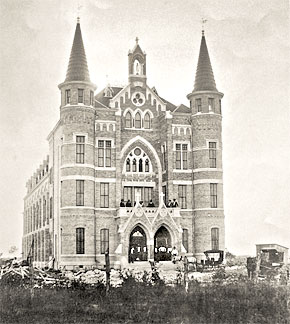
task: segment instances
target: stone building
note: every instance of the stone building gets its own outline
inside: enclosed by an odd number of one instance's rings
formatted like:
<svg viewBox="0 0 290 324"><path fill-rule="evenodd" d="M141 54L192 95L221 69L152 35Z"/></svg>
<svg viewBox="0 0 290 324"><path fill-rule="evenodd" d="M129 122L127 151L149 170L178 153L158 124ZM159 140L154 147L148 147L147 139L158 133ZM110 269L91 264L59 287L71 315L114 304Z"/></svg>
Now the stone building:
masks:
<svg viewBox="0 0 290 324"><path fill-rule="evenodd" d="M79 20L76 27L66 78L59 86L61 96L60 119L48 137L49 147L49 156L27 183L27 194L24 200L24 224L23 247L24 257L31 256L35 265L44 266L52 259L55 268L66 266L65 268L103 266L105 261L105 251L109 251L111 264L116 267L126 267L129 261L170 260L170 252L175 246L181 255L195 256L200 263L206 258L204 251L224 251L224 225L222 165L222 123L221 100L224 95L217 90L203 31L193 91L187 95L191 107L182 104L176 106L159 95L155 88L150 88L146 82L146 55L136 39L136 45L128 54L128 84L124 87L109 86L95 94L96 86L91 82L82 37ZM169 205L175 198L179 205L174 208ZM119 206L122 198L128 207Z"/></svg>

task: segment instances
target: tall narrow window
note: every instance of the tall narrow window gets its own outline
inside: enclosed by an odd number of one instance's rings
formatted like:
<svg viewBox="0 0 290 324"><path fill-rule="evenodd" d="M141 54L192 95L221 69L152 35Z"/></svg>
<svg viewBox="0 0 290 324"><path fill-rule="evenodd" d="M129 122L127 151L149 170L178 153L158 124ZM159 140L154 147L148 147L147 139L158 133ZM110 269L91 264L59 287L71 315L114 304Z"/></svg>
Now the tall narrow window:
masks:
<svg viewBox="0 0 290 324"><path fill-rule="evenodd" d="M176 169L181 169L181 144L176 144Z"/></svg>
<svg viewBox="0 0 290 324"><path fill-rule="evenodd" d="M167 191L166 186L162 186L163 199L165 204L167 203Z"/></svg>
<svg viewBox="0 0 290 324"><path fill-rule="evenodd" d="M98 165L99 167L103 167L104 165L104 142L103 140L99 140L98 143Z"/></svg>
<svg viewBox="0 0 290 324"><path fill-rule="evenodd" d="M146 113L144 117L144 128L146 129L150 129L151 125L150 124L150 117L149 113Z"/></svg>
<svg viewBox="0 0 290 324"><path fill-rule="evenodd" d="M84 163L85 145L85 136L76 136L76 163Z"/></svg>
<svg viewBox="0 0 290 324"><path fill-rule="evenodd" d="M107 167L111 167L111 141L105 141L106 143L106 148L105 152L106 160L105 166Z"/></svg>
<svg viewBox="0 0 290 324"><path fill-rule="evenodd" d="M138 161L139 167L139 172L143 172L143 163L142 159L139 159L139 163Z"/></svg>
<svg viewBox="0 0 290 324"><path fill-rule="evenodd" d="M185 144L182 144L182 167L183 169L187 169L187 156L188 158L187 150L187 146L189 145Z"/></svg>
<svg viewBox="0 0 290 324"><path fill-rule="evenodd" d="M139 112L137 112L135 116L135 128L141 128L141 116Z"/></svg>
<svg viewBox="0 0 290 324"><path fill-rule="evenodd" d="M84 180L76 180L76 206L84 206Z"/></svg>
<svg viewBox="0 0 290 324"><path fill-rule="evenodd" d="M196 99L196 104L197 112L202 112L202 110L201 99Z"/></svg>
<svg viewBox="0 0 290 324"><path fill-rule="evenodd" d="M209 156L210 168L216 168L216 142L209 142Z"/></svg>
<svg viewBox="0 0 290 324"><path fill-rule="evenodd" d="M85 252L85 229L83 228L76 228L76 254L84 254Z"/></svg>
<svg viewBox="0 0 290 324"><path fill-rule="evenodd" d="M130 112L128 111L125 116L125 127L128 128L132 128L132 116Z"/></svg>
<svg viewBox="0 0 290 324"><path fill-rule="evenodd" d="M126 161L126 172L130 172L131 171L130 164L130 160L129 157Z"/></svg>
<svg viewBox="0 0 290 324"><path fill-rule="evenodd" d="M84 89L78 89L78 103L84 103Z"/></svg>
<svg viewBox="0 0 290 324"><path fill-rule="evenodd" d="M106 251L109 251L109 229L101 229L100 234L100 246L101 254L105 254Z"/></svg>
<svg viewBox="0 0 290 324"><path fill-rule="evenodd" d="M100 183L100 207L103 208L108 208L109 206L109 183Z"/></svg>
<svg viewBox="0 0 290 324"><path fill-rule="evenodd" d="M149 161L147 158L145 161L145 172L149 172Z"/></svg>
<svg viewBox="0 0 290 324"><path fill-rule="evenodd" d="M65 104L69 104L70 103L71 93L70 89L66 89L68 90L65 90Z"/></svg>
<svg viewBox="0 0 290 324"><path fill-rule="evenodd" d="M183 229L182 236L182 243L187 252L188 252L188 229Z"/></svg>
<svg viewBox="0 0 290 324"><path fill-rule="evenodd" d="M152 189L153 191L152 187L144 187L144 198L143 196L144 205L147 206L149 202L152 198Z"/></svg>
<svg viewBox="0 0 290 324"><path fill-rule="evenodd" d="M212 250L219 250L219 228L212 228L211 231L211 238Z"/></svg>
<svg viewBox="0 0 290 324"><path fill-rule="evenodd" d="M132 171L135 172L137 172L137 164L136 159L133 159L132 167Z"/></svg>
<svg viewBox="0 0 290 324"><path fill-rule="evenodd" d="M49 209L49 218L51 219L53 215L53 199L51 196L49 202L50 202Z"/></svg>
<svg viewBox="0 0 290 324"><path fill-rule="evenodd" d="M219 99L218 113L221 114L221 99Z"/></svg>
<svg viewBox="0 0 290 324"><path fill-rule="evenodd" d="M166 170L166 145L162 145L162 157L163 169Z"/></svg>
<svg viewBox="0 0 290 324"><path fill-rule="evenodd" d="M214 98L209 98L208 101L209 111L213 111L214 112L215 111L214 102Z"/></svg>
<svg viewBox="0 0 290 324"><path fill-rule="evenodd" d="M46 210L47 212L47 203L45 197L43 199L43 226L45 226L46 219L47 215Z"/></svg>
<svg viewBox="0 0 290 324"><path fill-rule="evenodd" d="M186 144L176 144L176 169L187 169L188 167L188 154L187 149L188 151L188 145Z"/></svg>
<svg viewBox="0 0 290 324"><path fill-rule="evenodd" d="M178 200L179 204L182 209L186 209L187 208L186 193L186 185L178 185Z"/></svg>
<svg viewBox="0 0 290 324"><path fill-rule="evenodd" d="M217 184L215 183L211 183L210 186L210 196L211 208L217 208Z"/></svg>
<svg viewBox="0 0 290 324"><path fill-rule="evenodd" d="M94 92L92 91L90 91L90 105L93 106L94 104Z"/></svg>

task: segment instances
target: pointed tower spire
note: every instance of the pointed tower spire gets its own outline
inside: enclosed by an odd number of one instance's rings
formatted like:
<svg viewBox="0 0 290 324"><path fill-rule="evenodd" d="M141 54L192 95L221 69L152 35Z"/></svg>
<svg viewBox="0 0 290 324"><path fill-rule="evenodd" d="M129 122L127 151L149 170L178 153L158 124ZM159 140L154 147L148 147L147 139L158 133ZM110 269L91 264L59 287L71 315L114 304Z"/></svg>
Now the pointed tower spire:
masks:
<svg viewBox="0 0 290 324"><path fill-rule="evenodd" d="M85 81L90 82L90 78L85 51L83 43L82 35L80 25L80 20L78 16L77 21L77 23L71 53L67 72L65 82L70 81Z"/></svg>
<svg viewBox="0 0 290 324"><path fill-rule="evenodd" d="M202 37L201 41L199 57L198 62L196 73L195 82L193 91L217 91L213 72L207 47L203 28L202 33Z"/></svg>

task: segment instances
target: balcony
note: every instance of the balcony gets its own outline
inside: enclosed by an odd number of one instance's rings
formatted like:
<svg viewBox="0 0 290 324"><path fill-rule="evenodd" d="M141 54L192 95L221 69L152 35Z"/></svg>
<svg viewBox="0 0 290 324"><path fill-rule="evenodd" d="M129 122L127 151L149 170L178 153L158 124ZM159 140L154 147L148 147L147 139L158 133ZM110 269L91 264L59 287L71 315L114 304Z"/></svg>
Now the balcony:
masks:
<svg viewBox="0 0 290 324"><path fill-rule="evenodd" d="M167 214L172 217L180 217L180 208L168 208L164 205L160 207L143 207L139 206L129 207L119 207L118 211L117 212L117 217L129 217L134 213L138 214L138 216L142 216L140 215L143 214L149 217L155 217L155 216L160 213L164 217L166 213Z"/></svg>

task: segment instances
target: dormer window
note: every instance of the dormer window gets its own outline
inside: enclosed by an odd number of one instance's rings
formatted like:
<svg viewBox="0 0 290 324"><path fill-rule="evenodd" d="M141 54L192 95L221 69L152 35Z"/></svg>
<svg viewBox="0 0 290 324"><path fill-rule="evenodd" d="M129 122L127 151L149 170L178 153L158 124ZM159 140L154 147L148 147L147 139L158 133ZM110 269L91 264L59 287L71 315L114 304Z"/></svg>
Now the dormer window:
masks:
<svg viewBox="0 0 290 324"><path fill-rule="evenodd" d="M84 103L84 89L78 89L78 103Z"/></svg>
<svg viewBox="0 0 290 324"><path fill-rule="evenodd" d="M65 104L69 104L70 103L71 93L70 89L66 89L68 90L65 90Z"/></svg>

